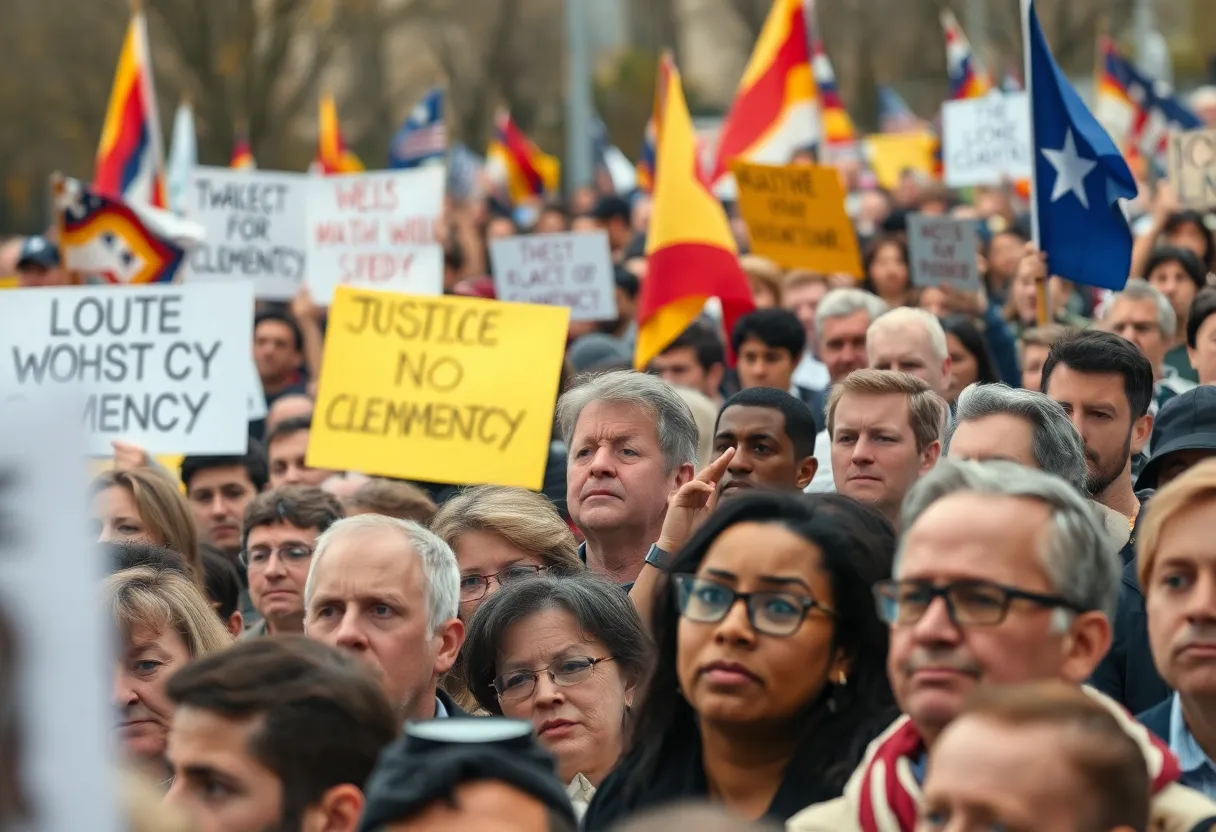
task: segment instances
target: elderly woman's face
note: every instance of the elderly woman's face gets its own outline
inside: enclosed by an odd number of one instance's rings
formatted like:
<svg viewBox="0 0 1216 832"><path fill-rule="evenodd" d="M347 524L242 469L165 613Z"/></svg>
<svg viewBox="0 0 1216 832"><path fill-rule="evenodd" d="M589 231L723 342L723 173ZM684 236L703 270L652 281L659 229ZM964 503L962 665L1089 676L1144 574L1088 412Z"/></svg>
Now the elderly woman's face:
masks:
<svg viewBox="0 0 1216 832"><path fill-rule="evenodd" d="M722 532L710 547L696 574L697 579L678 625L676 668L682 693L704 723L772 725L793 718L821 692L829 679L836 682L847 669L845 660L832 648L833 621L825 611L812 609L797 623L806 598L830 608L835 607L830 578L822 565L820 549L793 532L772 523L739 523ZM767 593L769 598L753 598L759 630L750 621L747 605L741 599L729 604L731 593ZM702 623L713 609L727 607L718 622ZM768 634L782 628L793 630L787 635ZM694 604L700 608L694 621L691 617Z"/></svg>
<svg viewBox="0 0 1216 832"><path fill-rule="evenodd" d="M145 523L141 516L133 495L127 488L116 485L100 490L93 499L92 511L99 541L104 542L110 541L118 542L139 540L163 546L166 542L161 534Z"/></svg>
<svg viewBox="0 0 1216 832"><path fill-rule="evenodd" d="M482 603L501 588L502 583L536 576L538 567L545 567L545 561L538 555L516 547L497 534L483 531L472 531L461 535L456 541L454 548L461 574L461 599L459 613L461 620L467 621Z"/></svg>
<svg viewBox="0 0 1216 832"><path fill-rule="evenodd" d="M622 752L622 737L626 706L631 704L633 692L607 647L601 641L582 631L574 617L566 610L554 609L534 613L511 626L502 638L496 669L500 685L508 691L498 697L504 716L531 720L540 743L556 756L562 782L568 782L581 772L595 786L614 767ZM529 673L537 673L533 687ZM587 666L586 660L604 660Z"/></svg>
<svg viewBox="0 0 1216 832"><path fill-rule="evenodd" d="M181 637L171 627L159 632L147 626L136 626L125 643L115 671L111 702L115 708L118 737L128 754L135 758L154 760L163 757L174 708L165 691L168 679L190 660L189 650Z"/></svg>

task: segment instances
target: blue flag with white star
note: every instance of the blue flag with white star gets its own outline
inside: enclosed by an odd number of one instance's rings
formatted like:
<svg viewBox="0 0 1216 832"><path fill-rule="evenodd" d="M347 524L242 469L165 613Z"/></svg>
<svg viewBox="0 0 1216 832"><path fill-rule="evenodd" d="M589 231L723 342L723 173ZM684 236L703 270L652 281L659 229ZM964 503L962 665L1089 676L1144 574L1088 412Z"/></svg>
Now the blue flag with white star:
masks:
<svg viewBox="0 0 1216 832"><path fill-rule="evenodd" d="M1132 236L1120 199L1133 199L1137 192L1135 181L1117 146L1082 101L1052 57L1035 14L1033 0L1023 4L1027 20L1027 87L1031 110L1038 244L1047 255L1049 273L1081 283L1120 291L1126 283L1131 262Z"/></svg>

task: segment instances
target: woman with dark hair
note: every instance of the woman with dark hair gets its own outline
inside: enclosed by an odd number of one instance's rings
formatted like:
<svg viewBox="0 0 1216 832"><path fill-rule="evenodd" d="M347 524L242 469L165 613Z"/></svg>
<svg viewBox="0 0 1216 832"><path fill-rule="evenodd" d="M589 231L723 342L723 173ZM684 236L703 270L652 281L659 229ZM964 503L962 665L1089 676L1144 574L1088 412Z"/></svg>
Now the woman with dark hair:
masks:
<svg viewBox="0 0 1216 832"><path fill-rule="evenodd" d="M895 236L885 236L876 239L865 252L863 264L865 276L860 287L883 299L891 307L909 305L912 297L909 263L908 245L900 238Z"/></svg>
<svg viewBox="0 0 1216 832"><path fill-rule="evenodd" d="M1190 249L1172 246L1160 246L1152 251L1144 265L1143 278L1161 292L1169 301L1176 314L1177 324L1173 346L1167 351L1164 361L1184 378L1198 383L1198 375L1190 365L1186 345L1187 323L1192 302L1199 291L1206 286L1207 274L1198 257Z"/></svg>
<svg viewBox="0 0 1216 832"><path fill-rule="evenodd" d="M942 325L946 335L947 347L951 360L951 377L947 399L952 406L963 389L973 383L991 383L1002 381L995 368L984 336L967 315L953 314L942 319Z"/></svg>
<svg viewBox="0 0 1216 832"><path fill-rule="evenodd" d="M559 773L576 808L585 809L600 782L616 765L625 746L630 710L637 688L649 672L652 655L651 643L627 595L615 583L587 571L562 577L546 575L524 582L509 583L482 603L471 618L462 651L466 686L487 713L532 721L540 743L556 757Z"/></svg>
<svg viewBox="0 0 1216 832"><path fill-rule="evenodd" d="M718 508L672 561L666 590L657 591L652 608L657 653L653 672L637 703L631 748L597 793L585 817L585 830L601 830L638 811L686 799L708 798L745 819L785 820L808 805L838 796L866 747L896 716L886 671L888 632L877 616L871 587L890 575L895 545L894 531L876 511L849 498L833 494L806 496L769 493L742 496Z"/></svg>

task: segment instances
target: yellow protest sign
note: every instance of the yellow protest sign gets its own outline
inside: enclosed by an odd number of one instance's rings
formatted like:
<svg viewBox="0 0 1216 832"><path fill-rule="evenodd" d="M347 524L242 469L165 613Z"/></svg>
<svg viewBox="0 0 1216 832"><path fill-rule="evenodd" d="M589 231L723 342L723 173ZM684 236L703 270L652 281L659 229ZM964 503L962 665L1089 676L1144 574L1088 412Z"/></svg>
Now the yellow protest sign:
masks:
<svg viewBox="0 0 1216 832"><path fill-rule="evenodd" d="M331 309L307 456L309 466L444 483L513 485L538 490L542 485L570 313L567 307L511 303L453 296L412 296L339 286Z"/></svg>
<svg viewBox="0 0 1216 832"><path fill-rule="evenodd" d="M825 273L847 273L861 278L862 266L857 241L844 205L845 194L838 171L832 167L804 166L775 167L734 161L731 166L738 186L738 207L748 226L751 252L769 258L783 267L805 269Z"/></svg>
<svg viewBox="0 0 1216 832"><path fill-rule="evenodd" d="M938 140L931 133L894 133L890 134L873 134L865 137L865 151L867 160L880 185L889 190L896 187L905 171L912 170L931 176L934 171L934 149Z"/></svg>

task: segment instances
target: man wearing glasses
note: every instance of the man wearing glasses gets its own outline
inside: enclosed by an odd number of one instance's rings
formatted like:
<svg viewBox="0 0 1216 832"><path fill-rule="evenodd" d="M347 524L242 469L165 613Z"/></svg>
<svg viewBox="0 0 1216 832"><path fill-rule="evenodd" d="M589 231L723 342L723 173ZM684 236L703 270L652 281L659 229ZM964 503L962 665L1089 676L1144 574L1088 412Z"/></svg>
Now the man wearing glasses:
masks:
<svg viewBox="0 0 1216 832"><path fill-rule="evenodd" d="M241 638L249 638L286 633L303 633L305 583L318 536L345 515L341 503L332 495L313 486L290 485L257 495L249 504L244 517L240 562L247 572L250 598L262 620L245 631Z"/></svg>
<svg viewBox="0 0 1216 832"><path fill-rule="evenodd" d="M942 730L961 712L968 697L978 686L1052 680L1082 685L1108 650L1122 564L1119 555L1111 550L1095 511L1073 486L1054 476L1007 462L959 462L944 460L910 490L902 511L905 528L893 569L894 578L875 587L879 613L892 629L887 673L904 716L874 742L842 798L809 808L789 821L790 831L866 829L875 812L889 812L903 832L914 830L928 755ZM1170 818L1165 828L1190 829L1202 819L1216 814L1216 805L1175 784L1178 767L1160 743L1157 753L1146 755L1154 787L1153 818ZM1099 699L1112 712L1120 710L1111 699Z"/></svg>

